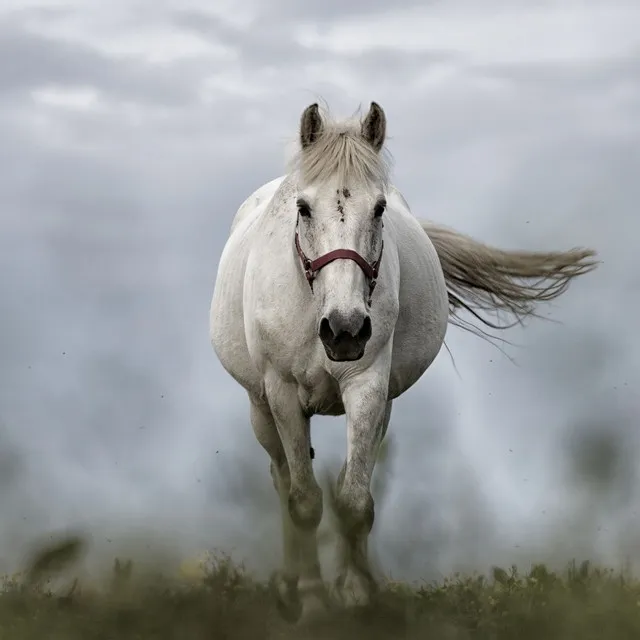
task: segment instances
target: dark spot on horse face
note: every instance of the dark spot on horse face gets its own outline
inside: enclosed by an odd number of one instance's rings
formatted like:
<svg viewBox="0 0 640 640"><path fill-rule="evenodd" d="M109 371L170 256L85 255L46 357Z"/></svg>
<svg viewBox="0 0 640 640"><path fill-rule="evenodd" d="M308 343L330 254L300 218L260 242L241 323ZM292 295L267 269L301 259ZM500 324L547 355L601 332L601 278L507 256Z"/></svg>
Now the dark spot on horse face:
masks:
<svg viewBox="0 0 640 640"><path fill-rule="evenodd" d="M337 210L341 217L340 221L344 223L344 207L340 198L340 190L337 190L336 193L338 197L337 198Z"/></svg>
<svg viewBox="0 0 640 640"><path fill-rule="evenodd" d="M341 216L341 222L344 222L344 206L340 198L341 194L345 200L349 198L351 194L348 188L344 187L344 188L337 190L338 199L337 202L337 209Z"/></svg>

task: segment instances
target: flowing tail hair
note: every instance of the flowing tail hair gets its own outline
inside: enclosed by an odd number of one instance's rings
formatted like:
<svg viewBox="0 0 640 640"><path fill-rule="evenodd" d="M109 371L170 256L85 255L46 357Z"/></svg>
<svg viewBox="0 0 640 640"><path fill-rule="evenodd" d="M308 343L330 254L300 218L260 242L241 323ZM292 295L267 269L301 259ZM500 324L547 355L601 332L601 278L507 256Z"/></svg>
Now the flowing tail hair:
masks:
<svg viewBox="0 0 640 640"><path fill-rule="evenodd" d="M528 317L538 317L537 308L538 303L552 300L564 293L572 279L594 270L599 264L594 250L585 248L575 248L565 251L543 252L521 251L509 251L491 247L463 234L431 222L421 221L422 226L435 248L441 264L447 286L450 311L450 323L477 335L488 337L487 333L460 316L465 310L491 329L502 330L521 324ZM505 312L514 320L504 324L489 320L482 312L498 314Z"/></svg>

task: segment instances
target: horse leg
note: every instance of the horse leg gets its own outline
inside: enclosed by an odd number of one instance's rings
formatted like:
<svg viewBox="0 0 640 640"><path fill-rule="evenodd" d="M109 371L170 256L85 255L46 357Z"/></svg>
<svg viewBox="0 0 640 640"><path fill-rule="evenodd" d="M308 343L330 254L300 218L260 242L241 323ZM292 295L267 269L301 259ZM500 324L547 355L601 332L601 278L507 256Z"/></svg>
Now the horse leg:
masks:
<svg viewBox="0 0 640 640"><path fill-rule="evenodd" d="M297 388L273 376L265 386L269 408L266 412L264 408L260 411L263 431L269 430L271 443L272 473L280 497L283 525L283 536L285 549L284 584L279 587L284 592L297 597L300 605L299 614L305 620L326 609L326 597L321 573L316 532L322 516L322 492L314 475L311 458L310 421L303 413L298 400Z"/></svg>
<svg viewBox="0 0 640 640"><path fill-rule="evenodd" d="M288 511L288 498L290 487L290 475L283 446L270 410L267 404L251 397L251 423L257 440L271 458L270 471L275 488L279 496L281 508L283 547L283 566L281 571L277 572L275 579L279 606L284 616L288 619L296 619L300 614L297 589L298 577L298 547L295 530Z"/></svg>
<svg viewBox="0 0 640 640"><path fill-rule="evenodd" d="M367 605L376 586L368 555L368 538L374 522L374 501L370 491L371 481L380 445L387 431L392 408L392 401L386 401L386 388L372 393L354 388L352 394L346 394L345 407L347 417L348 445L347 457L337 481L335 504L338 517L341 535L338 550L339 573L337 585L346 606Z"/></svg>

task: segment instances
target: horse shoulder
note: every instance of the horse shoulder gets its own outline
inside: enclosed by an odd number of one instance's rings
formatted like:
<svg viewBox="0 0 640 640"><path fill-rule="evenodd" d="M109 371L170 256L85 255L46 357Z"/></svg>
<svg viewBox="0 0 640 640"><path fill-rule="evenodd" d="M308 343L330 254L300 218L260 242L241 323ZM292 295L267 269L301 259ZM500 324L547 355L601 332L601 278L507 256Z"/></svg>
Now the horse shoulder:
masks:
<svg viewBox="0 0 640 640"><path fill-rule="evenodd" d="M314 309L308 300L308 292L297 283L296 265L285 240L281 240L276 236L271 236L270 242L262 243L256 240L248 258L245 282L245 325L250 354L256 362L271 362L280 372L289 369L298 358L301 350L306 350L310 343L315 345L314 334L310 331L314 326Z"/></svg>
<svg viewBox="0 0 640 640"><path fill-rule="evenodd" d="M260 209L262 205L271 200L286 176L281 176L264 184L247 197L238 209L233 219L230 232L232 233L238 226L243 221L254 214Z"/></svg>
<svg viewBox="0 0 640 640"><path fill-rule="evenodd" d="M277 178L259 188L245 200L238 210L233 221L231 231L220 258L210 310L210 337L212 345L223 367L243 386L253 393L259 392L261 385L259 372L250 354L245 326L245 286L247 266L256 243L255 225L266 208L282 180Z"/></svg>
<svg viewBox="0 0 640 640"><path fill-rule="evenodd" d="M231 229L220 258L215 289L218 290L225 280L231 278L237 281L243 280L248 258L252 249L256 244L257 233L254 227L260 222L260 218L271 202L284 177L279 177L263 185L253 192L239 207L233 219ZM233 288L232 292L242 294L242 286ZM223 287L228 290L228 286Z"/></svg>

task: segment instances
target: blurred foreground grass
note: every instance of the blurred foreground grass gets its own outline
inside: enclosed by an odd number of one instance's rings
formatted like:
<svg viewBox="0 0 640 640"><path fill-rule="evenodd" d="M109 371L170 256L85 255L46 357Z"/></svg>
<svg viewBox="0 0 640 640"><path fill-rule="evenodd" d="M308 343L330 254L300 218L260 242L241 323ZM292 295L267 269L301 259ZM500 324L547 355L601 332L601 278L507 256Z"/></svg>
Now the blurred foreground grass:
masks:
<svg viewBox="0 0 640 640"><path fill-rule="evenodd" d="M79 549L70 542L40 553L23 576L5 578L0 598L0 640L174 639L179 640L222 639L284 639L427 638L449 640L476 639L556 639L605 640L640 639L640 583L622 574L574 564L557 574L538 564L525 574L496 568L490 578L456 576L434 585L412 587L399 583L383 582L376 604L358 613L333 610L323 623L311 629L297 629L280 620L268 584L260 583L228 560L211 557L203 565L201 574L178 581L151 575L137 580L135 565L117 560L110 580L104 589L88 591L76 581L62 592L52 592L43 576L57 571Z"/></svg>

